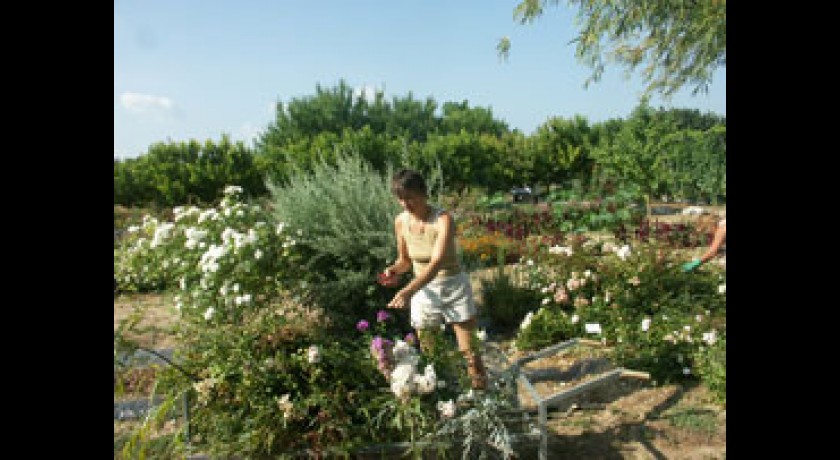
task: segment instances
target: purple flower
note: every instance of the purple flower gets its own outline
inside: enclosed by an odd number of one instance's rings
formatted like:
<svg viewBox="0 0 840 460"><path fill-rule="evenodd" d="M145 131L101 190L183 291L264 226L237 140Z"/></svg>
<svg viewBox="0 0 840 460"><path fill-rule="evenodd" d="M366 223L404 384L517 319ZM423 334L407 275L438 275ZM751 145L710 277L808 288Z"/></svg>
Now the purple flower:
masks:
<svg viewBox="0 0 840 460"><path fill-rule="evenodd" d="M394 344L389 340L383 338L379 336L375 336L371 342L371 350L380 353L389 348Z"/></svg>
<svg viewBox="0 0 840 460"><path fill-rule="evenodd" d="M384 310L379 310L377 313L377 322L383 322L389 318L390 316L388 312Z"/></svg>
<svg viewBox="0 0 840 460"><path fill-rule="evenodd" d="M392 354L393 342L387 339L385 339L379 336L376 336L372 339L370 348L372 353L376 359L377 363L377 368L388 378L392 369Z"/></svg>
<svg viewBox="0 0 840 460"><path fill-rule="evenodd" d="M364 332L369 328L369 323L368 321L363 319L364 320L360 320L357 324L356 327L359 331Z"/></svg>
<svg viewBox="0 0 840 460"><path fill-rule="evenodd" d="M382 345L383 339L379 336L375 336L371 341L370 349L374 354L378 354L378 352L382 350Z"/></svg>
<svg viewBox="0 0 840 460"><path fill-rule="evenodd" d="M410 345L416 345L417 341L415 334L410 332L411 333L406 334L404 341Z"/></svg>

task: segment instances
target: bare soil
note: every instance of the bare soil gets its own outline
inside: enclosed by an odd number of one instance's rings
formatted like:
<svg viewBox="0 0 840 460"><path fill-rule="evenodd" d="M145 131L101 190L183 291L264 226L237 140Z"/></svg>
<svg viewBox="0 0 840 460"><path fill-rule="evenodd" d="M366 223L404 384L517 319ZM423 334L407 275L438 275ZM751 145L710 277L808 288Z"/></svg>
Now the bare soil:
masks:
<svg viewBox="0 0 840 460"><path fill-rule="evenodd" d="M612 380L601 380L588 390L550 407L547 418L549 459L722 459L726 457L726 409L716 402L704 386L659 385L644 377L644 373L632 373ZM576 347L556 354L530 361L523 367L533 388L542 400L597 379L615 369L606 358L608 348ZM531 421L537 422L536 404L529 389L519 382L518 387L519 400L523 409L532 409ZM513 351L508 359L511 363L524 355ZM523 453L523 458L531 458L534 452Z"/></svg>
<svg viewBox="0 0 840 460"><path fill-rule="evenodd" d="M134 315L140 315L139 327L145 331L141 334L127 334L128 338L136 339L141 346L154 349L171 348L175 346L175 341L171 331L172 326L177 321L178 312L173 299L173 295L167 294L149 293L145 294L125 293L114 298L114 332L118 329L119 325Z"/></svg>

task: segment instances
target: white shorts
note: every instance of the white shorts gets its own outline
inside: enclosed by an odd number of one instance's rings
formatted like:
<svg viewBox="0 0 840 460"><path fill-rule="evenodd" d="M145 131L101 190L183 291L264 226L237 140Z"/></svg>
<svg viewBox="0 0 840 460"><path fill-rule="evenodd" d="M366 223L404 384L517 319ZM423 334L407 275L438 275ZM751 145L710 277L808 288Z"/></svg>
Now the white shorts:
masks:
<svg viewBox="0 0 840 460"><path fill-rule="evenodd" d="M469 277L465 271L449 277L434 279L414 294L410 301L410 311L411 325L417 329L426 329L439 327L444 324L464 322L474 317L477 313Z"/></svg>

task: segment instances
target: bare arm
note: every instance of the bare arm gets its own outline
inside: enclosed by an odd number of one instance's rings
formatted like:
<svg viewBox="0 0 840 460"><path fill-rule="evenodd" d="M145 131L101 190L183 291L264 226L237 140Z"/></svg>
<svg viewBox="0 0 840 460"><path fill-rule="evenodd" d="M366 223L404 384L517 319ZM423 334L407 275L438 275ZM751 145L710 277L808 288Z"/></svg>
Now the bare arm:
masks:
<svg viewBox="0 0 840 460"><path fill-rule="evenodd" d="M404 308L409 305L409 301L414 294L416 292L434 278L440 269L445 254L446 248L451 246L446 244L449 239L455 237L452 217L446 213L441 213L435 224L438 233L429 262L421 273L415 273L415 277L403 288L399 291L389 303L387 307L394 308Z"/></svg>
<svg viewBox="0 0 840 460"><path fill-rule="evenodd" d="M397 260L385 269L385 274L400 274L409 270L412 266L405 241L402 237L402 213L395 218L394 223L398 254Z"/></svg>
<svg viewBox="0 0 840 460"><path fill-rule="evenodd" d="M725 223L716 228L712 243L705 253L699 259L702 264L706 262L716 255L719 250L722 243L725 239L726 235L726 227Z"/></svg>

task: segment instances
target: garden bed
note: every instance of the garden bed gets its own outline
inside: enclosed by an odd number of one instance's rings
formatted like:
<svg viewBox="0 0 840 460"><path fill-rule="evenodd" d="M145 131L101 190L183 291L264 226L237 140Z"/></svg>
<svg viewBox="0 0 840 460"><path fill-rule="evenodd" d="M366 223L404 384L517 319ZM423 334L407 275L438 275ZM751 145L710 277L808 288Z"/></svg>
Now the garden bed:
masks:
<svg viewBox="0 0 840 460"><path fill-rule="evenodd" d="M569 390L597 379L600 375L616 369L607 358L607 351L580 347L576 347L566 353L546 356L535 359L524 364L520 371L540 398L544 400L564 391ZM522 408L536 410L538 404L524 382L519 381L517 394ZM587 392L574 399L563 403L559 410L571 405L578 400L585 400Z"/></svg>
<svg viewBox="0 0 840 460"><path fill-rule="evenodd" d="M707 390L703 386L687 387L676 385L654 385L650 382L636 379L619 379L612 384L602 386L576 398L564 411L554 410L547 414L547 449L551 459L602 458L668 458L681 459L698 458L718 459L725 458L726 446L726 411L712 400ZM528 368L553 367L569 370L574 359L593 359L599 357L601 350L574 349L565 354L534 361ZM528 424L524 420L519 429L515 449L520 458L537 458L539 443L538 433L528 433ZM499 360L499 364L506 366L527 355L512 350L510 338L501 341L490 339L486 345L505 355L506 360ZM385 446L373 446L360 450L358 458L399 458L400 444ZM138 420L114 420L115 453L119 450L131 429L138 425ZM154 439L171 436L181 424L181 419L176 419L149 434ZM130 303L151 299L152 309L168 309L156 294L133 295ZM115 313L127 307L127 298L115 299ZM206 460L210 457L194 451L185 458L193 460ZM540 394L554 390L546 380ZM532 411L530 417L534 419L536 414ZM155 452L152 444L150 454Z"/></svg>
<svg viewBox="0 0 840 460"><path fill-rule="evenodd" d="M422 410L429 430L438 419L441 405L396 406L391 399L366 398L363 402L357 397L380 384L375 369L368 364L366 348L346 347L315 336L300 336L301 340L287 340L276 332L287 327L289 318L301 318L264 301L268 292L287 288L285 274L299 266L299 257L309 257L312 248L292 249L296 233L286 232L281 225L247 227L243 222L242 227L222 233L222 240L231 235L244 239L253 234L262 247L250 243L230 252L200 251L199 240L209 244L219 241L214 233L202 234L188 228L182 232L187 243L172 238L167 248L156 243L154 252L124 253L133 256L114 263L126 273L116 279L125 280L136 289L156 289L157 274L140 269L161 261L158 256L176 254L197 272L193 276L167 280L168 286L180 285L180 289L190 294L175 318L208 333L194 355L197 372L214 371L202 377L198 391L205 401L218 401L195 417L196 441L234 452L259 452L309 448L316 449L354 439L360 442L408 440L405 420L418 420L404 410ZM591 248L574 241L574 253L565 258L548 256L521 265L530 282L525 300L511 295L509 286L499 283L499 292L476 292L485 312L509 312L499 317L514 330L519 323L517 315L526 314L530 324L532 309L545 304L547 313L535 316L535 327L519 326L523 346L551 343L565 336L585 335L579 327L594 320L609 327L626 322L617 313L646 329L652 320L651 335L674 338L677 330L699 330L694 325L714 313L722 313L725 322L725 301L718 295L725 291L725 279L708 272L711 266L693 276L681 273L675 260L667 272L662 270L663 254L655 244L635 246L631 258L625 249L615 250L619 257L601 258L601 252L614 249ZM611 367L605 356L571 354L572 350L553 358L546 354L517 361L528 393L518 399L532 398L530 407L520 408L520 416L538 406L540 447L547 443L547 406L557 414L561 408L579 410L607 407L609 400L582 401L602 385L615 390L620 370ZM231 408L237 409L244 400L259 408L261 418L236 413L231 423L245 417L260 424L248 432L270 443L254 445L236 441L236 436L245 435L236 423L221 424ZM356 409L375 410L359 405L369 401L395 413L393 431L371 437L364 427L370 418ZM374 309L392 294L372 291L354 275L341 286L359 290L358 296ZM341 302L326 298L315 299L331 307L328 311L354 313L359 305L355 297L336 292ZM707 301L710 309L689 317L679 313L693 307L698 293ZM559 315L553 307L575 307L581 314L580 321ZM363 330L358 322L356 327L363 335L371 325L387 327L377 311L376 324L368 314ZM173 228L163 225L146 235L158 241ZM641 319L648 305L663 309L663 316ZM680 383L694 368L666 369L678 375ZM437 402L457 395L448 384ZM545 244L560 245L540 240L537 248L528 240L526 249L546 249ZM669 346L654 351L667 358L675 355ZM315 321L300 321L304 331L315 330ZM660 293L681 293L676 304ZM519 435L533 435L531 427L524 424ZM179 348L195 345L187 334ZM261 254L283 254L284 258L263 258ZM289 421L281 427L276 423L278 415ZM226 216L227 205L215 215ZM115 295L115 333L118 326ZM148 347L160 348L154 338ZM140 375L133 386L142 387ZM668 305L650 303L665 299ZM119 349L115 334L115 359ZM610 380L600 381L606 372ZM322 433L332 436L321 441ZM377 430L387 426L377 422ZM456 433L462 428L451 424ZM600 404L585 406L584 401ZM592 434L585 429L580 436ZM621 304L609 300L609 294ZM403 317L396 324L407 323Z"/></svg>

